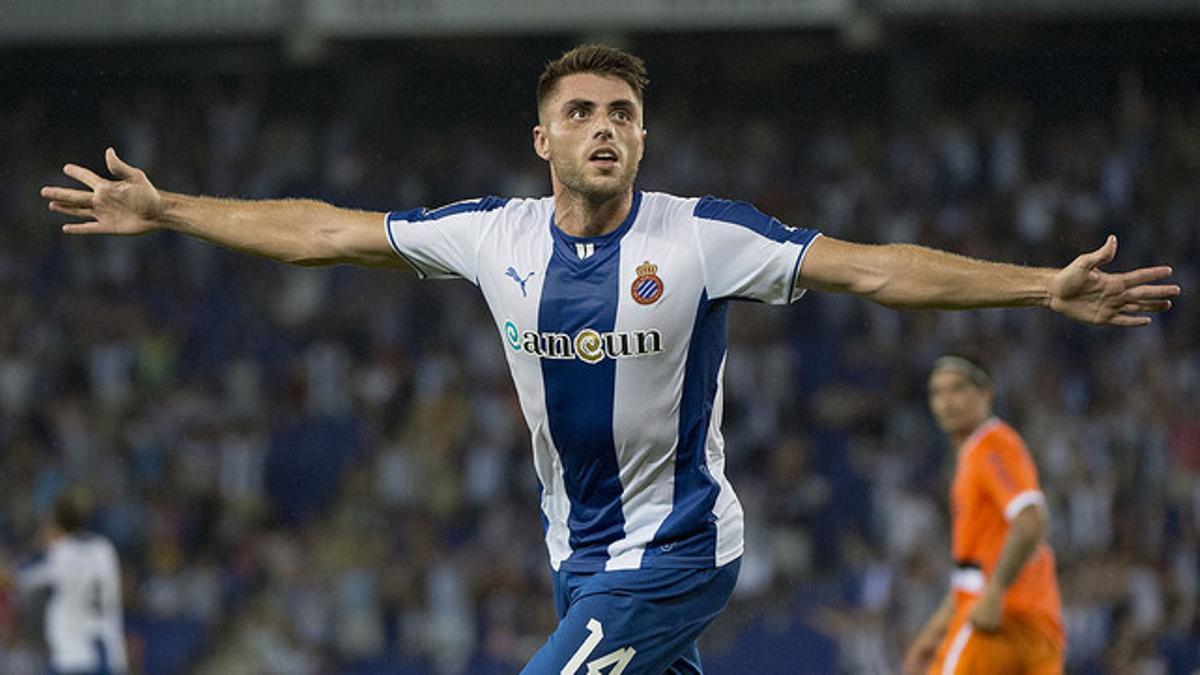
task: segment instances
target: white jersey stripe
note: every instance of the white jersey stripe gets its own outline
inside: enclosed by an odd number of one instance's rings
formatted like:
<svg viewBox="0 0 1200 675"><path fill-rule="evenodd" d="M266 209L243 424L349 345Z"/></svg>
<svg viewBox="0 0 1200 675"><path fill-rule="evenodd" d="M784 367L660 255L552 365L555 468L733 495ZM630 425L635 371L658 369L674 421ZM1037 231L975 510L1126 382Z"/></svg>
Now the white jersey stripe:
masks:
<svg viewBox="0 0 1200 675"><path fill-rule="evenodd" d="M567 523L570 511L570 501L566 491L562 469L556 449L553 453L535 453L535 461L539 473L549 476L548 484L543 482L541 506L543 516L546 520L545 541L549 552L552 570L558 570L562 562L570 557L573 551L570 542L570 533ZM546 444L553 447L548 430L545 430Z"/></svg>
<svg viewBox="0 0 1200 675"><path fill-rule="evenodd" d="M726 359L722 359L716 394L713 403L713 409L706 444L706 461L709 472L717 482L721 490L714 508L717 517L716 566L722 566L742 556L744 546L743 533L743 510L730 483L724 473L725 457L723 436L720 429L723 413L723 384Z"/></svg>
<svg viewBox="0 0 1200 675"><path fill-rule="evenodd" d="M614 409L613 430L623 487L622 508L625 519L625 537L610 544L607 570L635 569L641 566L645 548L671 513L674 505L679 416L678 405L672 406L667 414L647 415L647 403L681 391L688 343L667 344L668 353L657 359L624 359L617 363ZM654 322L665 324L694 321L681 305L663 303L643 305L634 299L638 265L654 257L665 268L671 261L652 252L653 243L646 236L655 229L649 226L629 232L621 243L622 262L616 331L632 332L648 327ZM648 200L642 205L648 219L653 220L654 207ZM647 444L665 449L662 453L646 453Z"/></svg>
<svg viewBox="0 0 1200 675"><path fill-rule="evenodd" d="M942 675L954 675L958 668L959 662L964 651L973 632L972 626L968 620L963 623L949 648L943 664Z"/></svg>

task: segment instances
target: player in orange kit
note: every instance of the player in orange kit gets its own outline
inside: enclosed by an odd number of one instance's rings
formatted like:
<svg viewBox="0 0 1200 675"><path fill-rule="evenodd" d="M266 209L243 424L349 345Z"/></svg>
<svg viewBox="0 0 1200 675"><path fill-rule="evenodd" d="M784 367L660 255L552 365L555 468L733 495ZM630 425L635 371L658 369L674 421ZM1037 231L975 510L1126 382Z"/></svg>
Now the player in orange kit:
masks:
<svg viewBox="0 0 1200 675"><path fill-rule="evenodd" d="M934 416L957 450L957 464L951 492L953 554L956 564L949 593L909 649L904 666L905 674L1003 673L1062 674L1065 640L1053 552L1044 540L1048 519L1033 460L1017 431L992 415L992 389L989 375L977 364L959 356L944 356L936 360L929 379L929 402Z"/></svg>

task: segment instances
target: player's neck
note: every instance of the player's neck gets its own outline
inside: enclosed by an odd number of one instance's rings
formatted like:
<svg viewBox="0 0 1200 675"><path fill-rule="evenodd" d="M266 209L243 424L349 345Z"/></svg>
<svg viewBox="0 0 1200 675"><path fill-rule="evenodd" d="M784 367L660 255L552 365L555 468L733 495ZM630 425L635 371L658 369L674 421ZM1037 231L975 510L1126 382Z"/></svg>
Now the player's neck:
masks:
<svg viewBox="0 0 1200 675"><path fill-rule="evenodd" d="M963 449L965 443L971 436L973 432L960 433L962 432L950 433L950 439L953 447L957 450Z"/></svg>
<svg viewBox="0 0 1200 675"><path fill-rule="evenodd" d="M568 189L556 190L554 197L555 205L554 223L565 233L577 237L592 237L604 235L618 228L627 217L632 207L633 197L632 189L605 199L594 201L583 195Z"/></svg>
<svg viewBox="0 0 1200 675"><path fill-rule="evenodd" d="M990 414L981 419L978 423L966 428L951 433L950 437L954 447L958 449L962 449L968 441L972 439L979 430L983 428L994 417Z"/></svg>

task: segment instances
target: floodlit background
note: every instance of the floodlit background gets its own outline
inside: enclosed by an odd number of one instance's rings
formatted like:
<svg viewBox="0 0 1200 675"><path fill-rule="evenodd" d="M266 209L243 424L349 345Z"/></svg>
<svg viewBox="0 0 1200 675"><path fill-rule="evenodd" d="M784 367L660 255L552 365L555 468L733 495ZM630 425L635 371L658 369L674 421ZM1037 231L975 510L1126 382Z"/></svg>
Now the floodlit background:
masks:
<svg viewBox="0 0 1200 675"><path fill-rule="evenodd" d="M1118 234L1117 269L1168 262L1186 293L1172 312L1137 332L1079 326L1045 311L897 312L816 291L789 309L738 305L732 318L725 417L729 474L747 510L747 549L734 605L706 632L702 648L709 673L896 673L905 647L944 593L950 564L946 502L952 458L924 405L924 382L931 360L948 349L970 349L994 369L1000 413L1027 436L1049 500L1074 673L1194 673L1200 666L1200 170L1200 6L1193 0L606 0L256 0L3 0L0 20L0 548L14 560L37 552L36 524L66 485L86 485L98 504L93 526L115 540L122 557L129 648L138 673L515 673L555 626L528 442L493 323L472 285L371 270L287 268L165 233L137 239L67 239L37 193L69 160L98 168L110 143L164 190L253 198L309 195L343 206L385 210L434 205L480 195L545 195L548 171L530 148L535 82L543 63L583 40L626 47L648 61L647 150L638 188L744 199L787 222L862 242L915 242L982 257L1054 267ZM0 602L0 673L44 672L36 602Z"/></svg>

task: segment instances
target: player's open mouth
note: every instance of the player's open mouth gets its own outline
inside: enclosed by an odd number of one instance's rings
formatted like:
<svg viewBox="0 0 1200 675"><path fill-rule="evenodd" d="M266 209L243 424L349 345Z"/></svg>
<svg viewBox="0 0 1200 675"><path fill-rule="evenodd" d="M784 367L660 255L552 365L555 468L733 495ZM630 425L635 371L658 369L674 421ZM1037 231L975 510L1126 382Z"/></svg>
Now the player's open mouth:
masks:
<svg viewBox="0 0 1200 675"><path fill-rule="evenodd" d="M616 165L618 161L618 156L616 152L610 149L598 149L589 156L589 161L595 165L603 167L611 167Z"/></svg>

